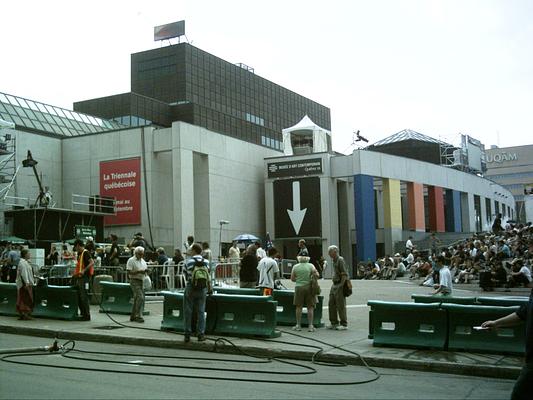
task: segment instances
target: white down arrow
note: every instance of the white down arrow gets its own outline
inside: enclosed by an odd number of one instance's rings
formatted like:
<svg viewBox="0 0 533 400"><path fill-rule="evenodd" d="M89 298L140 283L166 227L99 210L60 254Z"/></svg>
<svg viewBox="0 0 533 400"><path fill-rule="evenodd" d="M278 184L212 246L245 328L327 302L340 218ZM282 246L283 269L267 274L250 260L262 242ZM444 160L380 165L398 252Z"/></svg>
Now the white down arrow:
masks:
<svg viewBox="0 0 533 400"><path fill-rule="evenodd" d="M300 209L300 182L295 180L292 184L293 206L292 210L288 209L287 211L292 224L295 231L296 235L298 235L306 213L307 209Z"/></svg>

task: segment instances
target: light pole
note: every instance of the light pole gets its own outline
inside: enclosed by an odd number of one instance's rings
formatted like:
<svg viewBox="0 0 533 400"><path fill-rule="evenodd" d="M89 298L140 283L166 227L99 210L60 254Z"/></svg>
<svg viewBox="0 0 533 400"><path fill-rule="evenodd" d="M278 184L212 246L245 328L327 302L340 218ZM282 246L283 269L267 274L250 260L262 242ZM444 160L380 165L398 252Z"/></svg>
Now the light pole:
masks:
<svg viewBox="0 0 533 400"><path fill-rule="evenodd" d="M222 235L222 229L223 225L228 225L230 222L226 220L219 220L220 227L219 234L219 260L221 260L222 256L222 243L221 239Z"/></svg>

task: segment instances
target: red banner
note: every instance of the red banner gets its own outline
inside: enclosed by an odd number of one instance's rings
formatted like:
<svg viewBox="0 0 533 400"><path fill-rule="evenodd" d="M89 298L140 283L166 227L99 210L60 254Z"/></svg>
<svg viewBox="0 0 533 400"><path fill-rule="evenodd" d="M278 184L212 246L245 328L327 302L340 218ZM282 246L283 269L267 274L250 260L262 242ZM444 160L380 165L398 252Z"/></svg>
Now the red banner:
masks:
<svg viewBox="0 0 533 400"><path fill-rule="evenodd" d="M140 170L140 157L120 160L104 161L100 161L100 196L114 197L117 201L115 206L116 216L108 216L103 219L106 226L113 225L141 225L141 193Z"/></svg>

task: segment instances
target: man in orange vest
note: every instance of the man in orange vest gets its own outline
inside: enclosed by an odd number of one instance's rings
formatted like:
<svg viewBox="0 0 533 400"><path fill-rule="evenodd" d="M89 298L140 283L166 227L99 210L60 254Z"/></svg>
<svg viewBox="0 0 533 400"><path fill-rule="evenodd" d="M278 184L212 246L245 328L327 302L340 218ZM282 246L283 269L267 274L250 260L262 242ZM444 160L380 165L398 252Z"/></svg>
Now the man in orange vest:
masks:
<svg viewBox="0 0 533 400"><path fill-rule="evenodd" d="M89 291L89 282L94 272L94 262L90 255L89 251L85 249L83 241L77 238L74 243L74 248L77 253L77 261L75 270L72 277L72 284L76 287L78 294L78 303L82 321L90 321L90 311L88 291Z"/></svg>

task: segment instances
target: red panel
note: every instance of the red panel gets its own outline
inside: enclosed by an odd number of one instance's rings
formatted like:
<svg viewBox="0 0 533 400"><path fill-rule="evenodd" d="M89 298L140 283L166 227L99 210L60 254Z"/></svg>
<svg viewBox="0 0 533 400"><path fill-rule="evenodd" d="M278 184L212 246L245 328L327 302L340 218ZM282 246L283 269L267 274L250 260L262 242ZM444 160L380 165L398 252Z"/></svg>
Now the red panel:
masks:
<svg viewBox="0 0 533 400"><path fill-rule="evenodd" d="M410 230L425 232L425 226L424 201L423 184L411 182L407 182L407 192L409 211L409 220L408 222Z"/></svg>
<svg viewBox="0 0 533 400"><path fill-rule="evenodd" d="M115 197L117 202L116 205L116 216L109 216L104 218L104 225L141 225L141 197L140 166L140 157L135 158L119 160L104 161L100 162L100 195L103 196Z"/></svg>
<svg viewBox="0 0 533 400"><path fill-rule="evenodd" d="M443 193L443 188L439 187L429 186L428 190L429 226L430 231L439 232L445 232L444 202Z"/></svg>

